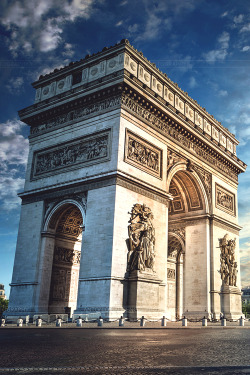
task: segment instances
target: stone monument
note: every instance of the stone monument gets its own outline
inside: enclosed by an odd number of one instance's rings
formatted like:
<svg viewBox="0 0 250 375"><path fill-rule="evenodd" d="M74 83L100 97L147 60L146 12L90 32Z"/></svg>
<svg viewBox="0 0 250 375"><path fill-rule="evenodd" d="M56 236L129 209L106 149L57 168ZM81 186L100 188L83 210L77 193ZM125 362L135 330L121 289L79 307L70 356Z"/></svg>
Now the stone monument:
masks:
<svg viewBox="0 0 250 375"><path fill-rule="evenodd" d="M158 319L164 316L173 320L185 316L189 318L219 318L222 312L225 316L236 318L242 316L239 303L240 277L238 240L239 236L237 197L238 174L245 171L246 166L236 155L237 139L228 130L138 51L131 46L126 39L120 43L40 77L33 85L36 91L35 103L19 112L20 119L30 127L29 152L24 190L20 195L22 206L9 305L6 315L19 317L69 314L75 317L117 319L123 316L133 320L141 317Z"/></svg>

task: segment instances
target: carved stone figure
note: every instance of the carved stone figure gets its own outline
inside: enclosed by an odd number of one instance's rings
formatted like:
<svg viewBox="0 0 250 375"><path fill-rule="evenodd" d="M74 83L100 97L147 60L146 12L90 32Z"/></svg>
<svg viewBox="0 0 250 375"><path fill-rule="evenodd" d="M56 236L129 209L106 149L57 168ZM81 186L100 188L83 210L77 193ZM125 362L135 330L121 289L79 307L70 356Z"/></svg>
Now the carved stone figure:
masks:
<svg viewBox="0 0 250 375"><path fill-rule="evenodd" d="M235 257L236 239L232 240L233 239L229 239L229 235L227 233L223 238L219 239L219 243L221 252L220 257L220 272L223 285L236 286L237 282L237 262L235 262Z"/></svg>
<svg viewBox="0 0 250 375"><path fill-rule="evenodd" d="M131 217L129 221L128 232L129 237L128 242L128 257L127 261L128 265L127 269L128 271L149 269L154 270L155 252L154 246L155 244L155 231L152 223L153 215L150 208L144 205L139 204L135 204L132 209L131 213Z"/></svg>

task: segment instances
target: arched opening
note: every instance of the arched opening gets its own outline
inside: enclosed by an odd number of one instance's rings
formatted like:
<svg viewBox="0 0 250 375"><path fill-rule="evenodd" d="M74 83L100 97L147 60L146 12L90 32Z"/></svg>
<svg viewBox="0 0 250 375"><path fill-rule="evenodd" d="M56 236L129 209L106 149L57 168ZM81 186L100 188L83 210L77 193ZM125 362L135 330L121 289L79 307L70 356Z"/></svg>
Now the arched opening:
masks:
<svg viewBox="0 0 250 375"><path fill-rule="evenodd" d="M168 190L172 197L169 207L168 238L167 280L168 292L168 309L171 319L180 318L187 313L189 307L187 301L190 295L194 296L194 286L192 286L192 274L198 273L198 268L195 262L199 262L196 253L202 252L206 253L208 244L203 239L201 245L194 234L194 228L198 228L198 232L205 238L205 224L201 229L201 223L205 223L205 218L208 211L208 202L205 190L201 180L195 171L187 169L187 165L181 164L170 169L168 176ZM195 272L193 273L193 265L195 265ZM206 258L201 255L202 259ZM188 290L189 295L185 292ZM199 246L198 250L195 248Z"/></svg>
<svg viewBox="0 0 250 375"><path fill-rule="evenodd" d="M53 213L48 224L48 233L54 233L54 245L50 284L49 292L48 311L49 314L59 314L66 313L71 314L76 309L78 285L80 264L81 252L83 221L82 213L76 205L72 204L64 204Z"/></svg>
<svg viewBox="0 0 250 375"><path fill-rule="evenodd" d="M172 319L178 318L177 319L181 318L183 311L183 268L184 246L184 241L181 233L171 233L170 231L168 239L168 249L167 270L167 274L168 284L167 282L168 290L168 310L170 314Z"/></svg>

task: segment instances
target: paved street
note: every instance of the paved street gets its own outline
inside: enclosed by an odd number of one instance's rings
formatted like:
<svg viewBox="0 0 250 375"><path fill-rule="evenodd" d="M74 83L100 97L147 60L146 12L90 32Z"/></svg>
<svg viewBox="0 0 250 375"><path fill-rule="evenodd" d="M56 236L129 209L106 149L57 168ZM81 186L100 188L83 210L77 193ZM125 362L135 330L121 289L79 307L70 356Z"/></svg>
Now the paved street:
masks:
<svg viewBox="0 0 250 375"><path fill-rule="evenodd" d="M250 328L231 327L225 328L218 327L216 328L194 328L186 329L164 328L154 329L150 328L128 329L92 328L88 329L52 328L9 328L0 329L0 343L1 353L0 374L83 374L108 375L119 374L125 375L150 374L212 374L250 374Z"/></svg>

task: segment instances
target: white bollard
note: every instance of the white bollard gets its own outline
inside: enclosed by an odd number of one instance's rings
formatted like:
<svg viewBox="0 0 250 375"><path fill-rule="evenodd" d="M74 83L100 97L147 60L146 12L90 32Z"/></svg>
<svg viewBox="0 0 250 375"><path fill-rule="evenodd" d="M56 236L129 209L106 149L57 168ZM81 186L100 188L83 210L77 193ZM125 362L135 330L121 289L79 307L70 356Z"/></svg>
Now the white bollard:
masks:
<svg viewBox="0 0 250 375"><path fill-rule="evenodd" d="M121 316L119 320L119 326L123 327L124 325L124 318Z"/></svg>
<svg viewBox="0 0 250 375"><path fill-rule="evenodd" d="M39 316L36 320L36 325L37 327L41 327L42 325L42 320Z"/></svg>
<svg viewBox="0 0 250 375"><path fill-rule="evenodd" d="M79 317L76 322L76 326L78 327L82 327L82 319L79 315Z"/></svg>
<svg viewBox="0 0 250 375"><path fill-rule="evenodd" d="M17 325L18 327L22 327L23 325L23 319L22 318L18 318L17 321Z"/></svg>
<svg viewBox="0 0 250 375"><path fill-rule="evenodd" d="M100 327L104 326L103 325L103 320L101 316L100 316L97 322L97 325Z"/></svg>
<svg viewBox="0 0 250 375"><path fill-rule="evenodd" d="M167 321L165 316L164 315L161 321L161 326L165 327L167 325Z"/></svg>
<svg viewBox="0 0 250 375"><path fill-rule="evenodd" d="M56 327L61 327L62 319L61 318L57 318L56 321Z"/></svg>
<svg viewBox="0 0 250 375"><path fill-rule="evenodd" d="M224 318L222 319L221 320L221 326L227 327L226 326L226 319Z"/></svg>
<svg viewBox="0 0 250 375"><path fill-rule="evenodd" d="M0 327L4 327L5 325L5 319L3 318L1 319L0 320Z"/></svg>
<svg viewBox="0 0 250 375"><path fill-rule="evenodd" d="M207 318L204 317L202 320L202 326L207 326Z"/></svg>
<svg viewBox="0 0 250 375"><path fill-rule="evenodd" d="M244 325L244 319L241 315L241 318L239 320L239 325L243 327Z"/></svg>
<svg viewBox="0 0 250 375"><path fill-rule="evenodd" d="M141 327L145 326L145 319L143 315L142 318L140 320L140 325Z"/></svg>
<svg viewBox="0 0 250 375"><path fill-rule="evenodd" d="M182 320L182 326L187 327L187 318L184 317Z"/></svg>

